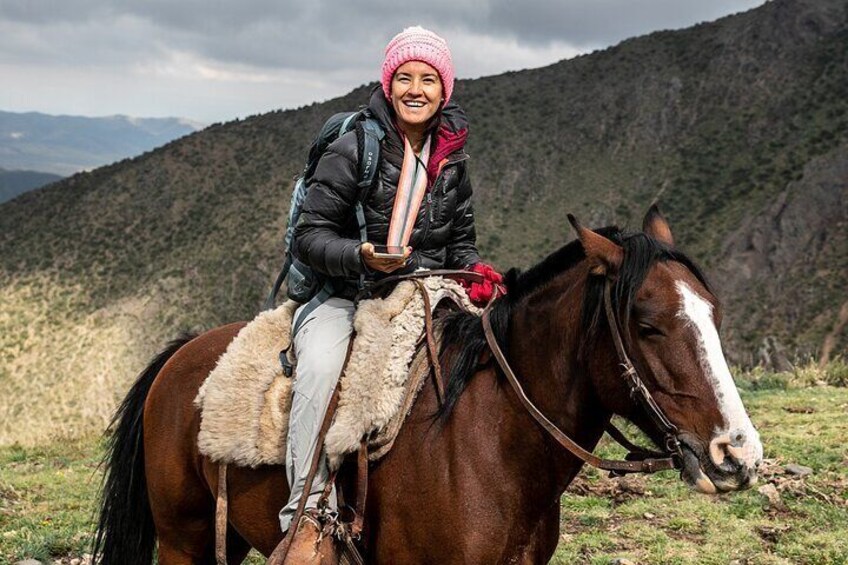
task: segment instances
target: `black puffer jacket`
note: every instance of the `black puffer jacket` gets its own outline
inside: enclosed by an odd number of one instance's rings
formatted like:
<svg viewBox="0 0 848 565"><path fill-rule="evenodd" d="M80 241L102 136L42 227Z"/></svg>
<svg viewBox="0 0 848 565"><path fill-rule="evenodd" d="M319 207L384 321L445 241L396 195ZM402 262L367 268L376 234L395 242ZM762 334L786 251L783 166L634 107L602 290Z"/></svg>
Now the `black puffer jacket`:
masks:
<svg viewBox="0 0 848 565"><path fill-rule="evenodd" d="M295 232L295 256L318 272L343 281L348 290L358 281L360 273L375 279L385 274L368 272L361 258L359 232L355 216L355 204L360 195L357 185L359 152L357 136L363 135L359 127L333 142L320 160L310 185ZM472 191L466 166L468 155L461 149L451 154L422 202L409 244L414 249L408 264L401 272L411 272L419 268L464 268L479 262L472 206L470 200ZM369 242L385 244L403 158L403 142L394 125L393 111L379 87L372 94L368 109L381 124L386 135L382 141L378 176L363 202ZM467 128L466 116L458 105L450 103L442 110L441 121L454 132Z"/></svg>

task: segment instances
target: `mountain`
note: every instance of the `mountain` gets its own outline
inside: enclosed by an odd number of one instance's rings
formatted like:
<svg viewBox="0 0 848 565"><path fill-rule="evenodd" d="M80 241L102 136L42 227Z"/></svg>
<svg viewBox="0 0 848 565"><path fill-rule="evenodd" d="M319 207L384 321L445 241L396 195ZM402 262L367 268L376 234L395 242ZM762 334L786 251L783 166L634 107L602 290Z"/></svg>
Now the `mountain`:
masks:
<svg viewBox="0 0 848 565"><path fill-rule="evenodd" d="M201 129L201 125L183 119L173 118L137 118L121 115L105 117L55 116L35 112L17 113L0 111L0 167L21 170L25 169L41 171L67 176L80 171L91 169L123 159L136 156L168 142Z"/></svg>
<svg viewBox="0 0 848 565"><path fill-rule="evenodd" d="M656 199L671 222L678 245L704 267L724 305L723 338L732 363L756 363L764 342L781 347L790 356L820 356L827 341L831 356L846 353L845 290L848 286L848 57L848 17L845 0L774 0L754 10L682 30L653 33L595 53L541 68L458 82L454 94L472 120L469 148L481 254L502 268L529 265L573 238L565 215L572 211L586 226L613 223L637 228L647 207ZM255 315L281 261L281 232L293 177L302 167L310 141L329 114L363 105L373 85L365 85L340 98L294 110L278 111L209 127L139 157L74 176L0 206L0 356L0 442L43 438L46 424L77 433L101 426L135 373L181 328L204 329Z"/></svg>
<svg viewBox="0 0 848 565"><path fill-rule="evenodd" d="M63 177L49 173L45 173L34 171L10 171L0 168L0 203L7 201L22 193L45 185L59 180Z"/></svg>

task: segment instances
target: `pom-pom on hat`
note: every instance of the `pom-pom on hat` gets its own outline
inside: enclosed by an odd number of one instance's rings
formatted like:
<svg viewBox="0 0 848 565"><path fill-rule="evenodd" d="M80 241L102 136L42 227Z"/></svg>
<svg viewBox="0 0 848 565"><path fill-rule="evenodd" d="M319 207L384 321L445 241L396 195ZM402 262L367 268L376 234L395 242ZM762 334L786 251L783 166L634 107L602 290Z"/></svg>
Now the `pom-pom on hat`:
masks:
<svg viewBox="0 0 848 565"><path fill-rule="evenodd" d="M391 84L395 71L402 65L410 61L420 61L428 64L437 70L441 78L444 94L444 104L446 104L452 95L455 77L451 54L447 44L443 38L431 31L419 26L413 26L405 29L394 37L385 48L385 59L382 66L382 88L387 99L391 100Z"/></svg>

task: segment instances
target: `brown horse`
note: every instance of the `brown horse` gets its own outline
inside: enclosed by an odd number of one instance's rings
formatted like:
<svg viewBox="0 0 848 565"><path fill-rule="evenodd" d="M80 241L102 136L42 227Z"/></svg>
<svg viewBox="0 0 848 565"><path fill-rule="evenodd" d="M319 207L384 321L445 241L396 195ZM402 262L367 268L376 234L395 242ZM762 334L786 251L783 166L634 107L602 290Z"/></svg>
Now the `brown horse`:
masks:
<svg viewBox="0 0 848 565"><path fill-rule="evenodd" d="M722 310L698 268L674 247L670 229L654 207L645 218L644 233L626 234L613 227L594 232L578 228L578 238L523 274L513 269L507 276L508 295L495 303L490 317L497 338L528 395L544 414L583 447L592 451L613 413L625 416L657 441L662 437L627 393L603 311L604 281L614 281L612 304L620 319L629 354L659 407L680 431L682 478L698 490L712 492L740 489L754 483L763 448L744 409L725 362L718 335ZM441 407L431 384L422 391L390 454L371 467L363 544L368 562L377 563L546 563L557 548L561 496L583 463L553 441L527 413L491 359L479 317L457 312L444 320L443 370L448 379L446 402ZM204 379L243 324L236 323L173 342L140 376L116 414L95 550L105 564L150 564L157 539L159 564L214 563L214 527L217 466L199 454L196 442L200 416L191 403ZM251 546L268 556L282 537L277 514L289 497L284 468L229 469L228 563L241 563Z"/></svg>

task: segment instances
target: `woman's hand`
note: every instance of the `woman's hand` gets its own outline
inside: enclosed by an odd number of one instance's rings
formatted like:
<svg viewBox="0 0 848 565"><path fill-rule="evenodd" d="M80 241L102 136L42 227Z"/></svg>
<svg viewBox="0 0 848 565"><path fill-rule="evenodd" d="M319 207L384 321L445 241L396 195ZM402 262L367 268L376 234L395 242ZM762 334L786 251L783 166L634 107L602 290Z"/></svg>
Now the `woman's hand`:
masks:
<svg viewBox="0 0 848 565"><path fill-rule="evenodd" d="M482 282L470 282L466 280L460 280L460 282L465 288L470 300L476 305L480 306L485 305L495 296L501 296L506 294L506 288L503 282L503 276L492 268L490 265L481 262L471 266L468 270L483 276Z"/></svg>
<svg viewBox="0 0 848 565"><path fill-rule="evenodd" d="M373 244L369 242L364 242L360 248L360 253L365 264L368 268L374 271L379 271L385 273L391 273L405 266L408 259L412 251L412 247L404 247L404 254L402 258L389 258L381 257L379 258L374 256L375 250Z"/></svg>

